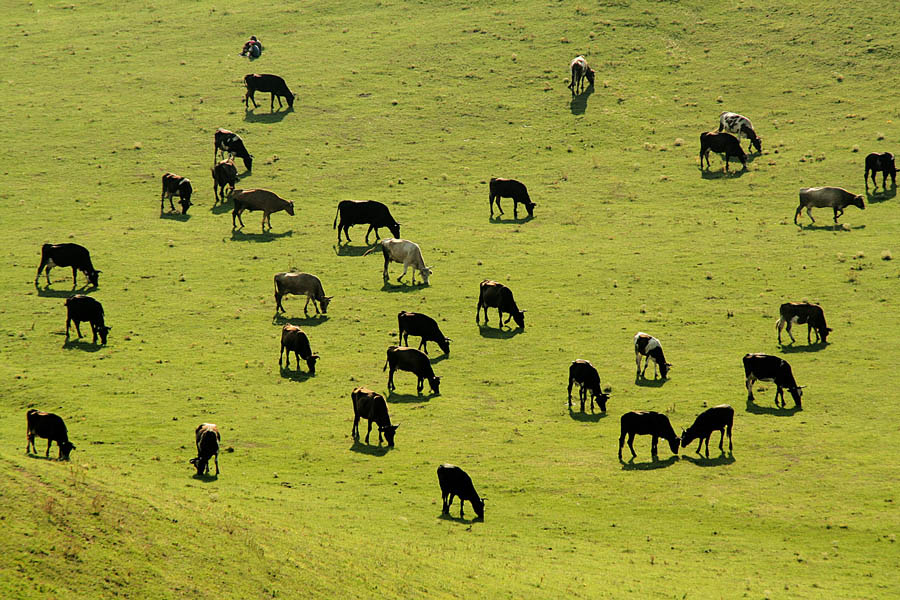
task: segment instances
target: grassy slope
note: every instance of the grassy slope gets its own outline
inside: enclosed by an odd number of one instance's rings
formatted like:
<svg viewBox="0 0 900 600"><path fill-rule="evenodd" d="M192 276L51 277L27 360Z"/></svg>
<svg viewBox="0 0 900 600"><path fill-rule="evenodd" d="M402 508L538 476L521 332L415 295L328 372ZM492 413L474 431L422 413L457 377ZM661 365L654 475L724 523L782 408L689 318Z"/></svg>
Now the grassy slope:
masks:
<svg viewBox="0 0 900 600"><path fill-rule="evenodd" d="M160 2L138 9L37 3L0 16L17 48L7 58L5 136L17 145L3 167L6 228L15 234L3 248L0 377L7 383L1 422L5 553L0 560L0 595L16 597L224 597L447 596L693 596L887 597L897 594L896 507L891 454L899 432L881 416L895 399L897 350L871 348L892 321L898 267L886 260L900 225L891 200L847 211L848 231L792 226L797 187L834 184L860 191L862 155L898 143L888 63L895 59L890 26L861 9L780 8L774 3L575 6L527 2L501 9L481 4L315 3L297 9ZM401 424L396 452L351 445L349 391L356 384L384 387L383 358L401 308L437 315L454 343L452 357L435 363L444 394L429 400L415 397L410 376L399 375L391 413ZM615 458L619 414L634 407L667 410L677 428L720 401L737 407L735 462L696 463L692 455L645 470L650 442L639 439L637 468L623 469ZM805 411L788 417L771 410L772 388L759 391L757 407L745 407L740 356L747 351L777 352L773 326L778 303L800 297L823 303L835 332L828 349L787 354L805 390ZM334 248L333 207L345 197L386 201L435 270L431 288L381 288L381 258L361 258L363 229L354 228L351 250ZM68 274L56 269L50 290L31 286L40 243L70 239L88 246L103 274L97 291L113 326L110 345L95 352L89 344L61 349ZM226 209L210 210L208 146L219 125L243 134L258 167L241 185L266 187L296 201L297 216L273 215L273 234L260 237L258 212L248 216L243 234L231 234ZM334 300L328 320L300 319L301 301L289 298L287 318L304 325L322 359L316 378L279 376L271 275L292 267L319 274ZM739 178L702 177L696 166L696 138L725 109L751 115L767 149ZM434 467L445 460L464 465L488 499L487 522L470 526L441 519ZM69 466L23 455L23 412L32 405L64 415L78 447ZM507 281L529 313L526 333L510 336L472 324L478 281L487 276ZM608 418L566 416L565 367L575 357L591 358L614 391ZM521 224L488 222L485 181L492 175L526 180L538 205L536 220ZM299 96L294 112L271 117L266 106L244 116L240 77L251 69L283 74ZM676 369L665 387L634 386L630 338L640 328L661 338ZM226 448L218 482L191 479L192 428L204 419L220 423ZM165 169L193 178L198 202L187 220L157 217L155 199ZM581 52L598 68L598 87L585 104L571 101L564 79L566 62ZM268 50L252 67L235 55L243 36L259 34Z"/></svg>

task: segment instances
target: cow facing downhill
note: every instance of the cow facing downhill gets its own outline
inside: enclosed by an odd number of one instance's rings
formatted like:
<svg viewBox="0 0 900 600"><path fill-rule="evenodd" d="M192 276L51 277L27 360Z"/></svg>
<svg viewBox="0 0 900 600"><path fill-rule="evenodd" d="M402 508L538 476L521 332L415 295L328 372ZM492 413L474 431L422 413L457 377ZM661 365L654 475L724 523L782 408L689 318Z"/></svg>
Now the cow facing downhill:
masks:
<svg viewBox="0 0 900 600"><path fill-rule="evenodd" d="M734 135L739 138L745 138L749 140L751 144L746 151L750 152L750 147L755 147L758 154L761 153L761 138L758 137L749 119L736 113L730 112L722 112L719 116L719 125L718 132L725 131Z"/></svg>
<svg viewBox="0 0 900 600"><path fill-rule="evenodd" d="M705 439L706 445L706 458L709 458L709 439L714 431L721 431L719 449L723 452L723 442L726 431L729 437L729 452L732 452L732 433L734 410L729 404L722 404L708 409L696 417L695 421L687 430L683 431L681 438L681 447L685 448L695 439L700 440L695 453L699 454Z"/></svg>
<svg viewBox="0 0 900 600"><path fill-rule="evenodd" d="M310 375L315 375L316 369L316 363L320 356L311 352L309 340L305 332L299 327L289 324L285 324L282 329L281 344L281 348L279 356L279 366L281 367L283 353L287 353L286 367L289 368L290 358L290 353L294 352L298 372L300 368L299 362L301 358L307 363Z"/></svg>
<svg viewBox="0 0 900 600"><path fill-rule="evenodd" d="M219 475L219 468L217 458L219 451L220 435L216 425L211 423L202 423L195 429L195 439L198 456L188 461L194 465L197 471L197 475L201 476L209 473L209 463L210 457L214 459L216 469L215 476Z"/></svg>
<svg viewBox="0 0 900 600"><path fill-rule="evenodd" d="M356 224L369 224L365 239L366 243L369 244L369 235L374 230L377 239L379 238L378 229L384 227L388 228L394 238L399 238L400 232L400 225L392 216L387 206L380 202L374 201L360 201L344 200L339 203L333 225L338 231L338 244L341 244L341 232L343 231L347 241L351 241L349 237L349 228Z"/></svg>
<svg viewBox="0 0 900 600"><path fill-rule="evenodd" d="M55 414L39 411L35 409L31 409L26 412L27 425L26 440L26 455L30 448L36 455L35 437L47 439L47 448L44 456L49 457L49 452L52 442L56 442L58 446L58 460L69 460L69 453L76 448L69 440L66 426L62 418Z"/></svg>
<svg viewBox="0 0 900 600"><path fill-rule="evenodd" d="M440 382L441 378L435 375L427 355L416 348L392 346L387 349L387 357L383 371L390 367L388 383L388 389L392 391L396 388L393 381L394 371L401 370L410 372L417 376L417 393L421 395L424 384L424 380L428 380L433 395L439 395Z"/></svg>
<svg viewBox="0 0 900 600"><path fill-rule="evenodd" d="M162 188L160 214L164 212L164 202L167 197L170 203L170 211L175 212L172 198L177 195L180 199L179 203L182 209L182 214L187 214L189 208L192 204L190 199L193 191L190 180L170 172L166 172L162 177Z"/></svg>
<svg viewBox="0 0 900 600"><path fill-rule="evenodd" d="M218 154L221 150L224 159L226 153L232 158L236 156L242 159L245 167L248 173L252 171L252 163L253 157L247 150L241 137L233 132L225 129L219 128L214 135L214 164L217 159Z"/></svg>
<svg viewBox="0 0 900 600"><path fill-rule="evenodd" d="M83 246L72 243L62 244L42 244L41 261L35 279L36 286L40 275L44 271L48 287L50 283L49 271L54 267L71 267L73 276L73 288L77 283L77 271L81 271L92 286L96 287L98 283L99 271L94 268L92 264L89 251Z"/></svg>
<svg viewBox="0 0 900 600"><path fill-rule="evenodd" d="M435 342L445 354L449 354L451 340L442 333L436 321L432 318L424 314L405 311L401 311L398 315L398 344L408 345L408 339L409 335L422 337L419 348L427 353L427 342Z"/></svg>
<svg viewBox="0 0 900 600"><path fill-rule="evenodd" d="M244 78L244 83L247 90L245 96L245 108L249 108L248 101L252 101L256 109L259 105L256 102L254 96L255 92L269 92L271 95L270 111L274 111L274 101L277 96L279 103L279 109L282 109L282 98L285 98L289 109L293 108L294 99L297 97L288 87L285 81L282 77L271 74L247 74Z"/></svg>
<svg viewBox="0 0 900 600"><path fill-rule="evenodd" d="M634 341L635 359L637 368L636 379L644 378L646 370L651 360L654 362L654 380L657 376L657 366L662 379L667 379L668 372L672 365L666 361L660 342L654 337L642 332L638 332L634 337ZM643 357L646 357L643 370L641 370L641 361Z"/></svg>
<svg viewBox="0 0 900 600"><path fill-rule="evenodd" d="M66 341L69 337L70 324L74 321L78 338L82 337L80 330L80 322L88 321L91 326L93 337L92 343L96 344L99 335L102 345L106 344L108 333L112 328L105 325L103 308L100 302L89 296L78 294L66 299L65 304L67 310L66 331Z"/></svg>
<svg viewBox="0 0 900 600"><path fill-rule="evenodd" d="M620 462L622 458L622 449L627 436L628 446L632 453L632 458L637 457L632 445L635 435L652 435L651 456L655 458L658 454L657 449L658 438L662 438L668 441L672 454L678 454L680 439L675 433L666 415L652 411L632 411L622 415L620 422L620 434L618 455Z"/></svg>
<svg viewBox="0 0 900 600"><path fill-rule="evenodd" d="M892 187L896 187L896 176L897 172L894 155L889 152L882 153L871 153L865 157L865 173L864 178L866 186L866 190L868 190L868 180L870 172L873 184L877 189L876 176L876 172L882 172L883 176L882 188L885 188L886 180L889 174L892 180Z"/></svg>
<svg viewBox="0 0 900 600"><path fill-rule="evenodd" d="M384 258L383 279L386 284L388 280L388 266L392 261L403 264L403 273L396 279L400 282L406 274L409 267L412 267L411 283L415 286L415 273L419 272L423 281L423 285L429 285L429 277L432 273L432 268L426 266L419 246L409 240L389 238L380 241L377 246L366 251L363 256L370 254L380 247Z"/></svg>
<svg viewBox="0 0 900 600"><path fill-rule="evenodd" d="M490 217L494 218L493 207L495 200L501 216L504 213L500 204L500 199L504 197L513 199L514 203L514 218L518 220L517 209L519 203L524 204L530 218L534 217L533 210L537 203L532 202L525 185L517 180L501 178L491 178L489 184L489 193Z"/></svg>
<svg viewBox="0 0 900 600"><path fill-rule="evenodd" d="M233 222L233 229L237 229L235 218L240 224L240 228L245 227L240 215L245 211L263 211L262 224L262 231L265 232L266 224L271 231L271 225L270 214L285 210L289 215L294 216L294 205L292 201L283 199L273 192L262 189L250 189L248 190L230 190L227 195L235 204L232 212Z"/></svg>
<svg viewBox="0 0 900 600"><path fill-rule="evenodd" d="M776 356L757 353L755 354L746 354L743 358L746 379L745 383L748 393L748 403L754 401L752 386L756 380L774 382L776 386L775 403L777 407L785 408L784 389L788 390L792 397L797 409L802 409L802 387L797 385L791 368L788 362Z"/></svg>
<svg viewBox="0 0 900 600"><path fill-rule="evenodd" d="M460 502L460 518L464 518L463 505L465 501L469 501L479 520L484 520L484 501L479 496L474 487L470 476L459 467L451 464L443 464L438 467L437 471L442 497L442 513L448 516L454 497L458 497Z"/></svg>
<svg viewBox="0 0 900 600"><path fill-rule="evenodd" d="M781 305L779 311L779 319L775 322L778 333L778 343L782 344L781 336L782 330L785 326L792 342L796 341L790 330L793 324L808 324L808 344L812 344L810 335L815 331L816 343L827 343L827 336L832 330L826 323L823 309L818 305L805 302L789 302Z"/></svg>
<svg viewBox="0 0 900 600"><path fill-rule="evenodd" d="M319 278L308 273L283 272L275 274L274 279L276 307L276 312L285 312L281 299L286 295L304 295L308 298L303 310L306 315L309 302L312 300L316 314L319 314L319 309L321 305L321 314L327 314L327 308L333 296L326 296L321 282Z"/></svg>
<svg viewBox="0 0 900 600"><path fill-rule="evenodd" d="M232 159L227 159L219 162L211 169L212 177L214 181L214 205L220 201L224 204L226 197L226 187L230 188L230 192L234 191L238 178L237 169Z"/></svg>
<svg viewBox="0 0 900 600"><path fill-rule="evenodd" d="M811 221L815 223L810 208L832 208L834 213L834 222L837 226L838 219L843 213L846 207L852 205L865 210L864 196L853 194L842 188L834 187L813 187L809 188L801 188L799 192L799 205L795 213L794 221L796 225L804 207Z"/></svg>
<svg viewBox="0 0 900 600"><path fill-rule="evenodd" d="M362 417L368 421L368 428L365 441L368 445L373 422L378 426L379 444L385 439L389 447L394 447L395 433L399 425L392 424L389 416L386 402L383 396L366 387L357 387L352 390L351 395L354 412L354 420L351 432L351 437L359 441L359 422Z"/></svg>
<svg viewBox="0 0 900 600"><path fill-rule="evenodd" d="M525 311L518 308L511 290L501 283L486 279L479 284L479 298L476 310L476 323L479 323L480 311L484 308L484 323L488 325L488 308L497 308L501 326L513 319L517 326L524 329L525 325L524 315ZM509 315L504 323L502 316L504 312Z"/></svg>
<svg viewBox="0 0 900 600"><path fill-rule="evenodd" d="M570 62L570 70L571 78L568 87L571 91L573 96L581 92L584 88L584 79L588 80L588 87L594 86L595 72L588 64L584 56L579 55Z"/></svg>
<svg viewBox="0 0 900 600"><path fill-rule="evenodd" d="M595 401L602 412L606 412L606 405L609 395L602 392L601 388L599 375L596 369L588 360L578 359L571 363L569 370L568 393L568 405L570 409L572 404L571 399L573 384L579 384L580 406L581 413L585 411L586 396L589 391L591 395L591 410L593 413Z"/></svg>
<svg viewBox="0 0 900 600"><path fill-rule="evenodd" d="M706 159L706 168L710 169L709 152L715 152L724 155L725 161L725 171L728 172L729 168L729 160L731 157L738 158L742 164L743 170L747 169L747 156L740 144L738 138L731 134L726 132L705 132L700 134L700 162L701 170L703 167L703 160Z"/></svg>

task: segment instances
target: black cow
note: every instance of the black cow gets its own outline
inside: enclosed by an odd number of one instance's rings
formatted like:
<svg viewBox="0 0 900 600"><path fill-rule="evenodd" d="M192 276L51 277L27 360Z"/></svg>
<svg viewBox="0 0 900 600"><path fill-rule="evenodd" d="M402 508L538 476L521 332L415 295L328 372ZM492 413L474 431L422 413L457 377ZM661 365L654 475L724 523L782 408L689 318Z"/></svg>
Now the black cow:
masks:
<svg viewBox="0 0 900 600"><path fill-rule="evenodd" d="M636 379L643 378L650 361L654 361L654 380L657 376L657 366L662 379L666 379L668 372L672 365L666 361L660 342L654 337L642 332L638 332L634 338L635 357L637 368ZM643 370L641 370L641 363L642 357L646 357Z"/></svg>
<svg viewBox="0 0 900 600"><path fill-rule="evenodd" d="M46 268L45 274L48 287L50 283L49 273L52 267L67 267L71 266L73 274L73 286L77 285L77 271L82 271L92 286L97 287L100 272L93 267L88 249L80 245L72 243L65 243L61 244L42 244L41 261L35 279L35 285L42 271Z"/></svg>
<svg viewBox="0 0 900 600"><path fill-rule="evenodd" d="M182 214L186 214L192 203L190 199L193 191L191 183L189 179L167 171L162 177L162 187L160 213L162 214L164 207L164 201L167 197L170 202L170 210L174 212L174 205L171 198L176 195L180 198L179 204L182 206Z"/></svg>
<svg viewBox="0 0 900 600"><path fill-rule="evenodd" d="M569 370L568 395L568 404L571 409L571 395L573 384L577 383L580 387L580 392L581 412L584 412L587 392L590 391L591 395L591 410L593 411L595 401L602 412L606 412L606 405L609 395L602 392L600 385L599 375L596 369L588 360L578 359L571 363Z"/></svg>
<svg viewBox="0 0 900 600"><path fill-rule="evenodd" d="M519 203L523 203L528 213L529 217L533 217L533 210L536 205L530 198L525 185L516 180L501 178L491 178L489 184L489 201L492 219L494 215L493 206L495 200L501 216L504 213L500 204L500 198L505 197L514 199L514 218L517 218L517 207Z"/></svg>
<svg viewBox="0 0 900 600"><path fill-rule="evenodd" d="M214 162L216 161L219 151L221 151L224 159L227 152L231 157L237 156L242 159L248 174L252 169L252 156L247 150L241 137L238 135L226 129L219 128L215 133L214 138Z"/></svg>
<svg viewBox="0 0 900 600"><path fill-rule="evenodd" d="M264 92L269 92L271 95L271 103L270 110L274 112L274 99L277 97L279 101L279 109L283 107L281 98L284 97L290 109L292 109L294 100L296 96L288 87L284 79L279 76L271 74L247 74L244 78L244 82L247 89L245 96L245 108L248 108L248 100L253 102L254 107L259 107L254 98L255 91Z"/></svg>
<svg viewBox="0 0 900 600"><path fill-rule="evenodd" d="M103 308L100 302L89 296L78 294L66 299L65 304L67 309L66 332L66 337L68 341L70 324L74 321L78 337L82 337L79 326L80 322L86 321L90 322L93 335L92 343L96 344L98 335L101 340L101 344L106 344L108 333L112 328L105 326Z"/></svg>
<svg viewBox="0 0 900 600"><path fill-rule="evenodd" d="M796 408L801 409L802 387L797 385L789 363L779 357L760 353L746 354L743 358L746 380L746 387L748 391L748 403L754 400L752 388L753 383L758 380L775 382L776 387L775 404L779 407L779 396L781 400L780 407L785 408L784 393L785 387L790 392L795 403Z"/></svg>
<svg viewBox="0 0 900 600"><path fill-rule="evenodd" d="M703 159L706 158L706 164L707 170L710 166L709 155L710 151L725 155L725 170L727 173L729 166L729 157L737 157L742 162L743 170L747 168L746 164L747 156L744 150L743 150L737 137L727 132L705 132L700 134L700 156L701 170L703 167Z"/></svg>
<svg viewBox="0 0 900 600"><path fill-rule="evenodd" d="M627 434L628 438L628 445L634 458L636 454L633 448L633 440L636 435L652 435L651 455L656 458L658 438L662 438L668 440L672 454L678 454L680 439L675 433L667 417L663 414L652 411L632 411L621 415L621 430L618 455L620 462L622 458L622 450Z"/></svg>
<svg viewBox="0 0 900 600"><path fill-rule="evenodd" d="M34 442L35 436L48 439L45 456L49 458L49 450L52 442L56 441L59 451L58 460L69 460L69 453L76 448L68 439L66 426L62 418L55 414L39 411L35 409L31 409L26 412L27 426L27 434L26 454L30 449L37 455L37 451Z"/></svg>
<svg viewBox="0 0 900 600"><path fill-rule="evenodd" d="M445 337L435 320L424 314L405 311L401 311L398 315L398 342L408 346L408 335L418 336L422 338L419 348L424 350L427 355L427 341L435 342L446 355L450 353L450 338Z"/></svg>
<svg viewBox="0 0 900 600"><path fill-rule="evenodd" d="M729 404L723 404L708 409L699 415L688 429L681 434L681 447L686 448L693 440L698 439L699 443L696 451L698 455L705 439L706 445L706 457L709 458L709 440L713 431L721 431L719 449L724 452L723 447L723 442L726 431L729 437L729 452L732 452L732 433L734 410Z"/></svg>
<svg viewBox="0 0 900 600"><path fill-rule="evenodd" d="M287 353L287 360L286 367L289 368L289 363L290 353L294 351L297 367L299 371L299 361L301 358L306 361L310 374L314 376L316 369L316 361L320 358L318 354L313 354L311 351L309 340L304 331L299 327L286 323L283 327L281 341L281 348L279 356L279 366L282 366L282 357L285 352Z"/></svg>
<svg viewBox="0 0 900 600"><path fill-rule="evenodd" d="M421 394L426 378L434 395L439 395L440 377L435 375L427 355L416 348L392 346L387 349L387 359L382 371L390 367L388 385L389 390L395 390L393 379L395 370L401 370L411 372L417 376L417 393Z"/></svg>
<svg viewBox="0 0 900 600"><path fill-rule="evenodd" d="M228 186L233 194L238 179L237 174L237 170L232 159L227 159L217 163L211 170L213 181L214 179L214 206L221 200L224 204L226 197L226 186Z"/></svg>
<svg viewBox="0 0 900 600"><path fill-rule="evenodd" d="M209 459L214 458L216 469L216 476L220 475L217 457L219 450L220 435L216 425L211 423L203 423L195 429L195 439L198 456L188 461L195 466L197 471L198 476L209 472Z"/></svg>
<svg viewBox="0 0 900 600"><path fill-rule="evenodd" d="M827 336L833 330L826 325L823 309L818 305L805 302L800 303L790 302L781 305L779 311L779 319L775 322L778 333L778 341L781 345L781 333L785 325L792 342L796 342L790 330L793 324L808 324L808 344L811 344L811 333L816 332L816 342L827 343Z"/></svg>
<svg viewBox="0 0 900 600"><path fill-rule="evenodd" d="M443 464L438 467L437 471L442 497L442 514L448 514L455 495L460 501L460 518L463 518L463 507L464 501L469 501L476 513L479 519L484 520L484 502L478 495L468 474L459 467L451 464Z"/></svg>
<svg viewBox="0 0 900 600"><path fill-rule="evenodd" d="M333 224L333 228L337 227L338 233L338 243L341 244L341 233L342 229L348 242L351 241L349 237L349 228L354 225L361 224L368 224L369 228L367 231L365 241L369 244L369 235L374 230L377 239L379 238L378 229L384 227L389 229L394 238L400 238L400 225L392 216L387 206L380 202L374 201L360 201L344 200L339 203Z"/></svg>
<svg viewBox="0 0 900 600"><path fill-rule="evenodd" d="M866 156L865 163L865 178L866 190L868 190L868 180L870 172L873 186L877 187L875 176L877 172L882 172L883 176L882 188L885 187L887 175L890 175L892 179L892 186L896 188L896 177L897 171L893 154L888 152L882 153L871 153Z"/></svg>
<svg viewBox="0 0 900 600"><path fill-rule="evenodd" d="M378 425L379 445L384 437L390 447L394 447L395 432L399 425L392 425L389 416L386 402L383 396L366 387L355 387L351 393L354 412L354 420L351 432L351 436L355 439L359 439L358 423L362 417L368 420L368 428L365 440L368 445L373 421Z"/></svg>
<svg viewBox="0 0 900 600"><path fill-rule="evenodd" d="M515 302L512 291L504 285L495 281L486 279L480 283L479 298L476 311L476 323L479 323L480 311L484 308L485 326L488 322L488 307L497 307L501 324L509 323L509 319L514 319L518 327L525 328L524 316L525 310L520 310ZM507 319L503 323L502 316L504 312L509 313Z"/></svg>

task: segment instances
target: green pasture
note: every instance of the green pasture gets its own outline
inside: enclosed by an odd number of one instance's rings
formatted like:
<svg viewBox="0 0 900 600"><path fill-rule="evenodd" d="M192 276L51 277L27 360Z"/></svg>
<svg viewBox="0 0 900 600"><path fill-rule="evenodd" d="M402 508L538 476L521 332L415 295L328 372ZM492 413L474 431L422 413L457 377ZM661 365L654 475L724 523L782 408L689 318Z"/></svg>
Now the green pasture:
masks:
<svg viewBox="0 0 900 600"><path fill-rule="evenodd" d="M798 188L830 184L863 194L863 161L868 151L900 151L895 11L882 2L836 3L754 1L450 2L76 2L8 2L0 16L7 43L2 72L2 213L0 337L0 598L900 598L897 477L898 320L900 212L892 189L869 189L865 211L849 207L836 228L825 208L793 225ZM397 341L396 314L403 309L431 314L453 341L450 356L431 350L442 394L416 396L414 376L398 372L388 408L398 428L395 449L352 441L351 388L362 384L386 394L385 349ZM661 451L651 462L649 437L636 439L637 460L622 464L617 457L620 415L635 408L666 412L678 432L703 410L724 402L736 408L733 454ZM370 199L386 203L434 270L429 287L397 283L398 264L383 284L381 253L363 258L365 227L351 228L352 243L338 247L332 223L339 200ZM230 204L213 206L210 153L218 126L239 132L256 161L238 187L265 187L294 202L297 214L274 213L271 232L261 233L259 213L245 213L243 231L232 231ZM42 243L84 244L102 273L98 288L81 290L102 301L111 330L107 346L65 338L65 298L73 293L70 268L33 283ZM716 128L723 109L751 117L764 145L745 170L699 169L699 133ZM747 403L741 358L747 351L783 355L804 388L803 411L775 409L772 384L757 384L755 403ZM63 416L76 447L68 464L25 454L25 412L33 407ZM463 466L486 501L486 519L442 518L436 467L445 461ZM828 345L808 347L803 326L794 345L778 346L775 327L779 303L805 299L823 305L832 331ZM317 274L332 300L327 317L303 316L303 298L285 298L286 315L275 315L272 276L290 268ZM487 277L507 284L527 313L525 330L475 325L478 283ZM566 408L567 368L576 357L591 360L611 393L607 415ZM493 176L521 179L537 204L534 220L489 217L487 181ZM315 377L278 367L280 328L287 322L301 325L321 357ZM279 73L297 94L294 110L270 112L268 94L257 94L258 110L244 110L242 77L250 72ZM658 336L673 367L669 380L635 383L632 338L638 330ZM219 478L194 478L194 427L217 422L223 438ZM168 170L192 178L195 204L186 217L159 212L160 176ZM569 60L580 53L598 70L595 88L574 99L567 88ZM255 63L237 56L249 34L258 35L266 50Z"/></svg>

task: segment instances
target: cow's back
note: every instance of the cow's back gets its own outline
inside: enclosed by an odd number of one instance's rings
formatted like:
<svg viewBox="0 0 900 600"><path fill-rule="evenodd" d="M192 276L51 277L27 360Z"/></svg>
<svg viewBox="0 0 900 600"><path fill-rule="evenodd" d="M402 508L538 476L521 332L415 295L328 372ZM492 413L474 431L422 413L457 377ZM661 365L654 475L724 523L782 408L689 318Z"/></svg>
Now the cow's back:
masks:
<svg viewBox="0 0 900 600"><path fill-rule="evenodd" d="M274 279L276 288L280 292L288 292L296 295L311 294L317 297L324 294L321 282L318 277L307 273L283 272L275 275Z"/></svg>

